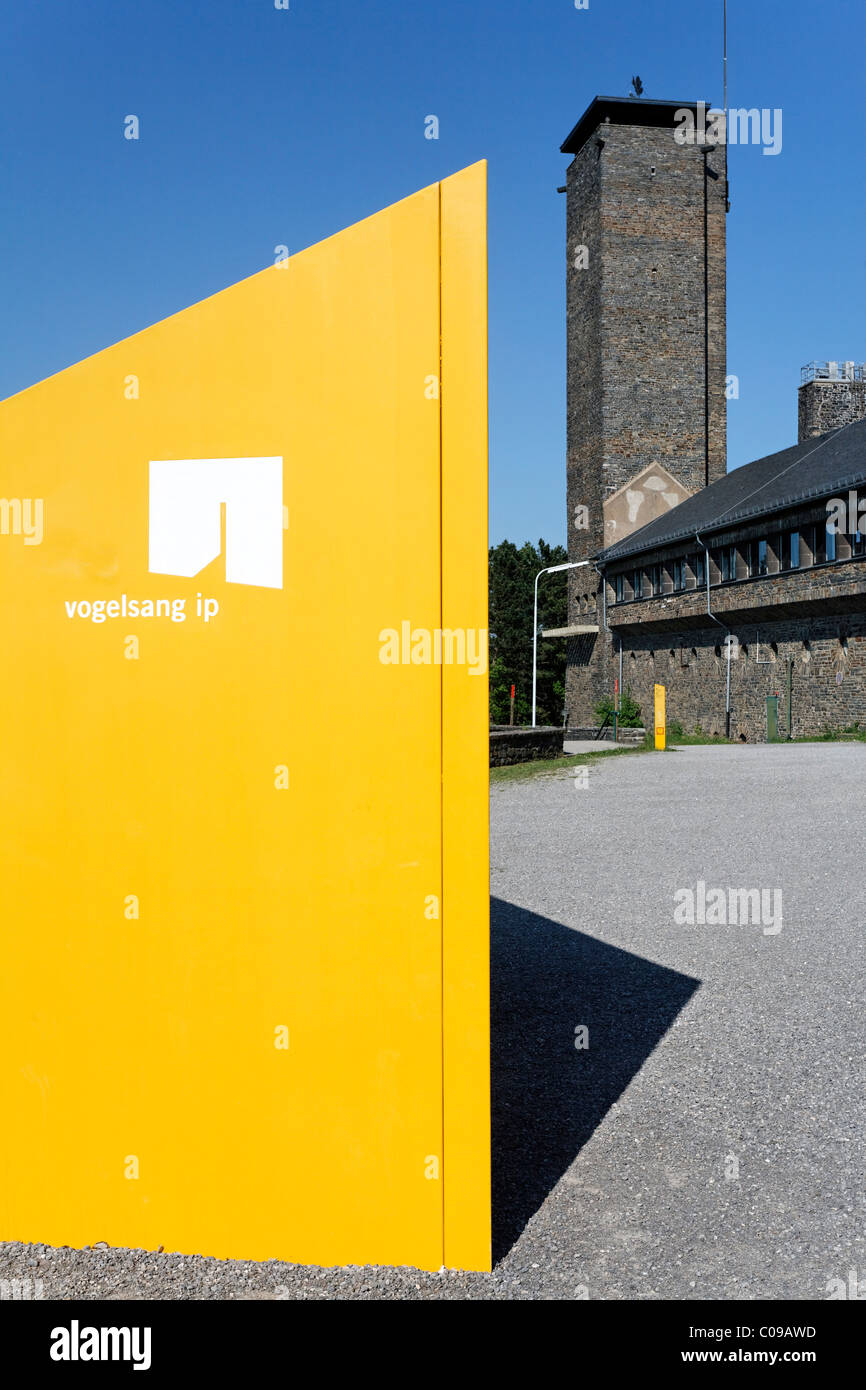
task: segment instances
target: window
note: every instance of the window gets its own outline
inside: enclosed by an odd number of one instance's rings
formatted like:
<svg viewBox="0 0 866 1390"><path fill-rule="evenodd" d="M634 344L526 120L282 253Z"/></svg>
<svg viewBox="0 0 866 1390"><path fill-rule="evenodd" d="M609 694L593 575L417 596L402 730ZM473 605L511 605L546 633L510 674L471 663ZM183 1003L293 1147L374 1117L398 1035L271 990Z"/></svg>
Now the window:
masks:
<svg viewBox="0 0 866 1390"><path fill-rule="evenodd" d="M782 531L779 536L779 566L781 571L790 571L800 567L800 538L798 529Z"/></svg>
<svg viewBox="0 0 866 1390"><path fill-rule="evenodd" d="M691 561L691 568L694 575L696 588L704 585L706 581L705 562L705 552L700 552L692 556Z"/></svg>
<svg viewBox="0 0 866 1390"><path fill-rule="evenodd" d="M761 539L749 541L744 548L744 555L748 577L757 577L768 574L768 549L766 540Z"/></svg>
<svg viewBox="0 0 866 1390"><path fill-rule="evenodd" d="M643 572L641 569L636 569L633 573L632 583L634 599L638 599L642 598L644 593Z"/></svg>
<svg viewBox="0 0 866 1390"><path fill-rule="evenodd" d="M827 534L825 524L812 524L806 527L804 533L807 549L811 552L813 565L821 564L827 559Z"/></svg>
<svg viewBox="0 0 866 1390"><path fill-rule="evenodd" d="M672 578L673 588L676 593L686 589L686 562L685 558L677 558L672 563Z"/></svg>
<svg viewBox="0 0 866 1390"><path fill-rule="evenodd" d="M614 578L614 585L615 603L622 603L625 599L625 577L624 573L617 573Z"/></svg>
<svg viewBox="0 0 866 1390"><path fill-rule="evenodd" d="M736 547L731 544L720 547L716 552L716 559L720 574L720 583L728 582L736 579Z"/></svg>
<svg viewBox="0 0 866 1390"><path fill-rule="evenodd" d="M662 572L662 566L657 563L649 566L650 584L651 596L657 596L661 595L663 591Z"/></svg>
<svg viewBox="0 0 866 1390"><path fill-rule="evenodd" d="M823 530L823 534L825 549L825 559L828 561L835 561L837 553L837 539L835 530L826 529L826 524Z"/></svg>

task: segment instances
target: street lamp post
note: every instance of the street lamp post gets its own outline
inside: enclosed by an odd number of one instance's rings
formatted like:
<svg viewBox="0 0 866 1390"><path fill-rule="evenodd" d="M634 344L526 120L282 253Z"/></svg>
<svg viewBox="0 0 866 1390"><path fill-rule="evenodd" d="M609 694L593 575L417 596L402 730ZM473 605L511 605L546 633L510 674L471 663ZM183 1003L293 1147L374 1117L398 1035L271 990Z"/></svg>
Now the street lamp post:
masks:
<svg viewBox="0 0 866 1390"><path fill-rule="evenodd" d="M532 727L536 728L536 694L537 672L537 651L538 619L537 615L538 601L538 582L542 575L550 573L559 572L588 565L590 560L567 563L545 568L538 572L535 579L534 592L533 647L532 711Z"/></svg>

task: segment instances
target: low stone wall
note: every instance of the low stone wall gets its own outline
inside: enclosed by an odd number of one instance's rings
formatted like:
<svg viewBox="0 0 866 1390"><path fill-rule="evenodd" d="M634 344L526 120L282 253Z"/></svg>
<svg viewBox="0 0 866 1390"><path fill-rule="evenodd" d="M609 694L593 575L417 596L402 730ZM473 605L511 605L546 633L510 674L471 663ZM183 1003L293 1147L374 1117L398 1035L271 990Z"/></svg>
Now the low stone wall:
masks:
<svg viewBox="0 0 866 1390"><path fill-rule="evenodd" d="M490 729L490 751L489 758L491 766L504 766L523 762L557 757L562 755L564 728L541 726L536 728L500 726Z"/></svg>

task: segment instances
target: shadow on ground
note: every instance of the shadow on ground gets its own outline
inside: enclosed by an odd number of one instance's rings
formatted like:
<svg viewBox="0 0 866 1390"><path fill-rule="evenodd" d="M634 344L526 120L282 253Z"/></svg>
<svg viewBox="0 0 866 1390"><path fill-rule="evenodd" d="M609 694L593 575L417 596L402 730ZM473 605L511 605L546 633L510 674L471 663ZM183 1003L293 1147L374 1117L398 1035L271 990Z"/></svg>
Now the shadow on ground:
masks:
<svg viewBox="0 0 866 1390"><path fill-rule="evenodd" d="M502 1258L699 986L699 981L496 898L492 899L492 1026L493 1260ZM589 1049L575 1049L575 1028L584 1024L589 1030Z"/></svg>

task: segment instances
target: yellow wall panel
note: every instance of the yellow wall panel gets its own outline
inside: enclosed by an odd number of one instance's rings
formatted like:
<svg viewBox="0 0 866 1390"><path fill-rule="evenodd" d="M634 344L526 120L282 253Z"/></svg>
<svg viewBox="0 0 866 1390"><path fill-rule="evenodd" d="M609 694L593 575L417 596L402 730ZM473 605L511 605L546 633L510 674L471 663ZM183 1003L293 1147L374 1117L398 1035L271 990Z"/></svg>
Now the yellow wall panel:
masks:
<svg viewBox="0 0 866 1390"><path fill-rule="evenodd" d="M442 628L444 593L468 583L466 612L477 616L484 531L462 536L443 572L443 457L461 455L460 423L447 446L440 398L441 256L448 251L446 180L0 404L1 496L44 501L42 543L0 533L3 757L0 761L0 906L3 929L0 1238L77 1245L96 1243L317 1263L403 1263L438 1269L446 1257L445 1191L469 1161L481 1164L473 1198L487 1220L486 1153L463 1147L451 1175L443 1151L443 990L443 903L443 746L463 717L443 721L443 670L470 691L475 729L487 680L432 663L383 664L381 631ZM486 1033L486 960L477 946L456 967L477 974L464 1024L477 1078L479 1029ZM483 170L469 171L462 235L473 247L470 275L483 273ZM153 572L160 536L188 556L204 513L205 565ZM462 810L486 867L486 801L476 775ZM448 344L473 334L473 395L483 394L484 324L453 322ZM183 599L185 618L129 616L130 603ZM260 544L250 546L244 507L270 487ZM80 602L127 605L127 615L68 616ZM151 462L162 465L175 502L157 508ZM486 476L474 422L463 464ZM278 583L248 582L242 576L276 559ZM473 942L485 923L474 866Z"/></svg>

